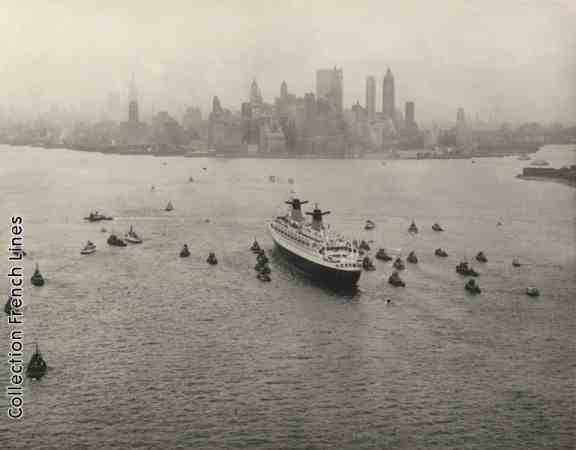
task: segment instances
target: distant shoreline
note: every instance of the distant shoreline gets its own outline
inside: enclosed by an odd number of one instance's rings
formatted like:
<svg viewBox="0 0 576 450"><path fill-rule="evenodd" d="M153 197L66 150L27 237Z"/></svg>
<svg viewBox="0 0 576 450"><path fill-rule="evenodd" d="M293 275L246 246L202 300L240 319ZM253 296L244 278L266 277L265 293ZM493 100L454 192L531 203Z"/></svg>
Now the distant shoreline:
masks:
<svg viewBox="0 0 576 450"><path fill-rule="evenodd" d="M576 188L576 182L567 179L556 177L548 177L544 176L540 177L536 176L530 176L516 175L518 179L529 181L543 181L554 182L575 188Z"/></svg>

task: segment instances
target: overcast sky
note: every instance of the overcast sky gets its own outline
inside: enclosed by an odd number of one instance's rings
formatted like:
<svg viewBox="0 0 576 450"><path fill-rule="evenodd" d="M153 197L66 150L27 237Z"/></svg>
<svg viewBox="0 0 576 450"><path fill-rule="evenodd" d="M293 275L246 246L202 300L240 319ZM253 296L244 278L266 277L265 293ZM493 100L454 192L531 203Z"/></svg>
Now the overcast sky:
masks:
<svg viewBox="0 0 576 450"><path fill-rule="evenodd" d="M381 107L381 81L388 65L396 76L397 102L415 101L417 118L424 121L454 119L456 109L462 105L470 116L478 113L485 118L491 111L498 111L502 119L576 122L576 0L396 0L240 0L236 1L200 0L59 0L2 0L0 10L0 104L33 104L46 108L53 103L61 105L87 103L104 105L109 91L126 92L131 73L135 72L142 108L148 112L166 109L176 114L184 105L199 105L206 114L213 96L218 94L224 107L235 109L247 97L251 80L256 77L266 101L272 102L279 92L281 80L286 80L290 91L298 95L315 90L315 69L336 66L344 68L344 102L346 106L357 100L364 104L365 76L376 75L378 82L378 111Z"/></svg>

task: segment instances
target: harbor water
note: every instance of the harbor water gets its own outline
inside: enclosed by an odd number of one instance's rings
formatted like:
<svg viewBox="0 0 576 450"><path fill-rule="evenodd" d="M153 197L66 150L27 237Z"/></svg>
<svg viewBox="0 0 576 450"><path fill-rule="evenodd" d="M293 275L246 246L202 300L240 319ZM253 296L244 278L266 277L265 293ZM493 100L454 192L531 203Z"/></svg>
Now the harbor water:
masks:
<svg viewBox="0 0 576 450"><path fill-rule="evenodd" d="M29 359L36 340L50 369L42 380L24 382L24 417L18 421L7 419L8 397L0 396L0 441L22 449L146 448L377 449L574 449L576 381L576 189L558 182L515 179L528 162L512 157L465 160L318 160L163 158L0 146L0 210L3 221L0 237L4 250L10 245L10 215L23 217L25 257L25 352ZM266 230L268 219L282 212L291 189L330 212L325 221L344 235L370 241L372 257L380 246L396 257L415 251L420 262L401 272L406 288L390 287L391 262L374 261L378 270L363 273L356 292L332 292L304 278L278 255ZM271 258L271 283L257 281L250 245L256 237ZM548 160L552 167L575 163L576 148L550 145L532 156ZM466 258L481 274L477 281L483 292L473 297L463 289L467 278L455 273L455 265ZM119 249L105 244L111 231L123 235L132 224L145 242ZM116 217L111 222L89 223L82 219L93 209ZM9 327L5 316L0 326L2 356L9 352ZM28 283L37 262L47 283L37 288ZM79 255L87 239L97 244L95 254ZM9 382L8 363L0 364L1 388ZM527 286L538 286L540 298L525 296ZM220 263L210 267L205 260L212 250ZM177 256L186 242L192 255L187 259ZM478 250L487 254L487 264L473 260ZM9 268L6 249L0 263L4 275ZM406 232L412 220L420 227L418 235ZM439 246L448 252L447 259L433 256ZM375 230L364 231L366 218L376 222ZM445 228L441 233L430 230L435 221ZM2 275L0 286L7 293L8 277ZM170 200L175 210L163 210ZM511 266L516 257L523 265Z"/></svg>

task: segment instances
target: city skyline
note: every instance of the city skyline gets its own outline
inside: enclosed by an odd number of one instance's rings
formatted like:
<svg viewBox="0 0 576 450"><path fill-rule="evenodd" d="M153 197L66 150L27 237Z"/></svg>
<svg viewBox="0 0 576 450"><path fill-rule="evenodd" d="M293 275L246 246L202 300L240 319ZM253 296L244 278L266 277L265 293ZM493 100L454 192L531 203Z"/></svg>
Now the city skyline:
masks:
<svg viewBox="0 0 576 450"><path fill-rule="evenodd" d="M343 108L348 108L358 100L364 105L366 76L375 75L377 87L376 109L380 109L381 85L387 67L391 68L396 79L396 107L412 100L418 105L418 117L423 121L453 121L458 106L485 119L495 114L502 121L570 122L576 117L575 6L561 0L544 6L533 1L484 2L444 2L426 10L426 19L418 19L426 4L415 0L404 5L367 1L335 7L329 2L317 1L307 7L301 2L272 6L260 1L241 2L225 1L215 6L201 2L193 7L183 2L174 2L168 10L160 5L145 5L125 0L120 6L108 2L94 6L67 1L51 6L38 2L33 16L16 2L7 2L0 23L0 46L6 63L0 78L3 88L0 105L19 105L32 111L46 110L52 105L103 105L111 92L125 96L131 74L135 72L139 93L141 116L163 110L178 112L192 104L208 114L213 95L219 97L223 107L237 110L247 97L252 81L257 79L264 101L273 102L284 79L297 97L315 91L315 71L323 67L338 67L344 70Z"/></svg>

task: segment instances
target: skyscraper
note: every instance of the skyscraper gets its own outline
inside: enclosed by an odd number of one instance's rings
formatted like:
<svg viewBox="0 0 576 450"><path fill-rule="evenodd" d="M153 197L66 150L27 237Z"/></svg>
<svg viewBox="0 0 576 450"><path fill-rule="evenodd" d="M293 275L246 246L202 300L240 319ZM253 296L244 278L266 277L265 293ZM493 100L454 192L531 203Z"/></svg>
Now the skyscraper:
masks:
<svg viewBox="0 0 576 450"><path fill-rule="evenodd" d="M283 81L281 85L280 96L280 97L282 100L286 100L288 97L288 90L286 81Z"/></svg>
<svg viewBox="0 0 576 450"><path fill-rule="evenodd" d="M343 106L343 73L342 69L333 68L335 69L321 69L316 71L316 97L319 99L326 99L331 103L335 111L342 114Z"/></svg>
<svg viewBox="0 0 576 450"><path fill-rule="evenodd" d="M383 96L382 111L384 119L389 119L394 120L396 115L395 112L395 93L394 78L389 68L388 68L385 76L383 82Z"/></svg>
<svg viewBox="0 0 576 450"><path fill-rule="evenodd" d="M263 100L262 97L260 90L257 84L256 80L253 80L250 91L250 103L255 104L261 104Z"/></svg>
<svg viewBox="0 0 576 450"><path fill-rule="evenodd" d="M130 86L129 103L129 109L128 122L134 124L139 123L139 111L137 95L134 77L133 73Z"/></svg>
<svg viewBox="0 0 576 450"><path fill-rule="evenodd" d="M376 90L376 80L374 76L368 76L366 79L366 109L368 117L368 120L373 121L375 118L375 112Z"/></svg>
<svg viewBox="0 0 576 450"><path fill-rule="evenodd" d="M409 101L405 103L405 122L407 127L412 127L416 124L415 121L415 107L414 102Z"/></svg>

